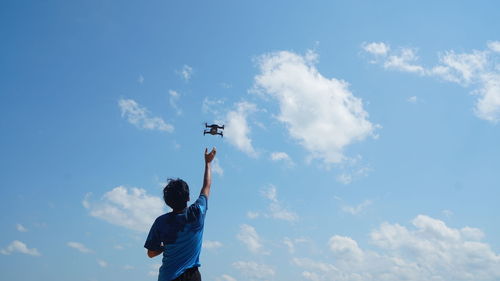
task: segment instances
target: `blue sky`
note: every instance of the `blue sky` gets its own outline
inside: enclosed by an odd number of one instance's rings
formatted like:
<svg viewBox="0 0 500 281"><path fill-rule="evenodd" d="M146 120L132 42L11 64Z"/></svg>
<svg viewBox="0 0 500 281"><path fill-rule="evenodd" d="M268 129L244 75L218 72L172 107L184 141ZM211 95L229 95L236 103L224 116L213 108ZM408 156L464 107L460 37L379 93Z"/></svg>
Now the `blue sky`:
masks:
<svg viewBox="0 0 500 281"><path fill-rule="evenodd" d="M224 281L245 280L500 280L499 172L500 164L500 43L497 1L262 1L3 1L0 5L0 114L1 194L0 272L1 280L156 280L160 258L148 259L142 244L155 217L167 211L159 196L167 178L180 177L189 182L194 199L202 184L204 148L216 146L218 151L204 237L201 272L204 280ZM225 123L225 138L201 135L205 122Z"/></svg>

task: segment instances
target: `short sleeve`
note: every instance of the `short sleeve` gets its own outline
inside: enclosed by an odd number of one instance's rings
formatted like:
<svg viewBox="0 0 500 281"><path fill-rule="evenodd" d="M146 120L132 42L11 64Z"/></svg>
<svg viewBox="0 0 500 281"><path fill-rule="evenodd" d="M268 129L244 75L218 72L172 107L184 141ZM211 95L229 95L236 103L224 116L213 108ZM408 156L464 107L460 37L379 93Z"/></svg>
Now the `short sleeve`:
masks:
<svg viewBox="0 0 500 281"><path fill-rule="evenodd" d="M197 200L188 208L187 215L188 222L192 223L193 222L195 221L202 222L205 216L207 209L207 198L205 195L201 194Z"/></svg>
<svg viewBox="0 0 500 281"><path fill-rule="evenodd" d="M201 193L198 199L197 199L193 205L197 205L200 210L200 212L204 215L205 215L208 207L207 206L208 201L206 196L202 194Z"/></svg>
<svg viewBox="0 0 500 281"><path fill-rule="evenodd" d="M148 250L157 251L162 251L163 249L160 238L158 226L158 219L156 219L151 228L145 243L144 247L148 249Z"/></svg>

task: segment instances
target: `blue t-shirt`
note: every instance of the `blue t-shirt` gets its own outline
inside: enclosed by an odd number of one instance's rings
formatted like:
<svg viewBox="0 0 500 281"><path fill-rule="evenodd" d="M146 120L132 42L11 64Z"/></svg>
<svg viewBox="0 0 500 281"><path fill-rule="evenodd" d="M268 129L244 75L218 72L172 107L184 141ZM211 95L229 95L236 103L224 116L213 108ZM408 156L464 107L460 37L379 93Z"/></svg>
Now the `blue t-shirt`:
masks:
<svg viewBox="0 0 500 281"><path fill-rule="evenodd" d="M157 251L163 251L162 265L159 270L158 281L170 281L178 277L187 269L200 266L199 259L202 246L202 238L204 225L204 221L207 209L207 199L205 195L200 195L197 200L180 214L168 213L161 216L156 219L152 226L146 241L144 247L150 250Z"/></svg>

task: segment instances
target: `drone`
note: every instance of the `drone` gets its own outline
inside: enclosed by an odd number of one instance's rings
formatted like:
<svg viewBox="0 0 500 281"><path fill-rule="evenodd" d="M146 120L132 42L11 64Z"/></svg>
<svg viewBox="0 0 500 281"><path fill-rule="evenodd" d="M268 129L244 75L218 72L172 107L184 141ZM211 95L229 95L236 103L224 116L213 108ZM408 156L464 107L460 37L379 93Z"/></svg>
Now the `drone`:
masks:
<svg viewBox="0 0 500 281"><path fill-rule="evenodd" d="M221 135L219 136L223 137L223 131L219 131L219 129L222 130L224 130L224 125L220 126L216 124L214 124L208 125L206 122L205 124L206 128L210 128L204 130L203 135L209 134L214 135Z"/></svg>

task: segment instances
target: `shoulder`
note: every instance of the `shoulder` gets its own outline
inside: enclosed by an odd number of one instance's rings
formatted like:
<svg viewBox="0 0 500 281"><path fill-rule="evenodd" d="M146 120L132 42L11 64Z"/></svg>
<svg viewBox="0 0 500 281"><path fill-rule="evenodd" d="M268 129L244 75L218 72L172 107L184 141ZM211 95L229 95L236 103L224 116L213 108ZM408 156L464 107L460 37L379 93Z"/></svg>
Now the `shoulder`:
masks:
<svg viewBox="0 0 500 281"><path fill-rule="evenodd" d="M153 225L153 226L161 224L165 222L171 217L170 213L166 213L162 215L157 217L154 222Z"/></svg>
<svg viewBox="0 0 500 281"><path fill-rule="evenodd" d="M194 203L190 205L187 211L188 222L189 221L191 221L203 216L206 212L207 208L207 197L203 194L199 196L199 197Z"/></svg>

